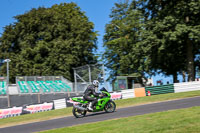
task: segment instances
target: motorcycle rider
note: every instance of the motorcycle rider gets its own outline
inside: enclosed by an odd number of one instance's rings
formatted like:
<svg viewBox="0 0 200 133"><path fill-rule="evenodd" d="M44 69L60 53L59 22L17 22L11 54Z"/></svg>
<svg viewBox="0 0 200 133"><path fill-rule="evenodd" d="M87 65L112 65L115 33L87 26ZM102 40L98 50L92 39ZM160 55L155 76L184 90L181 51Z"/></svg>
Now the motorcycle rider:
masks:
<svg viewBox="0 0 200 133"><path fill-rule="evenodd" d="M99 81L98 80L94 80L91 85L88 86L84 93L84 96L83 96L85 100L86 100L90 101L88 109L92 111L93 110L93 106L98 102L98 98L96 98L102 96L101 93L96 93L95 90L97 90L99 85ZM93 95L95 97L90 97Z"/></svg>

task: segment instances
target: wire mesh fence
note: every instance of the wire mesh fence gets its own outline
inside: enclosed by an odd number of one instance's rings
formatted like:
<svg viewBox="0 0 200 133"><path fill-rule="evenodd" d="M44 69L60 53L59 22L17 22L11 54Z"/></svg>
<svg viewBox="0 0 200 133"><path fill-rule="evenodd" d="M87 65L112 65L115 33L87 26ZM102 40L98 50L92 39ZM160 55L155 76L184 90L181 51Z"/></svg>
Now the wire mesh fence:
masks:
<svg viewBox="0 0 200 133"><path fill-rule="evenodd" d="M82 92L86 89L89 84L91 84L93 80L97 80L101 83L105 82L104 81L105 74L104 73L104 65L100 64L95 64L91 65L87 65L75 68L74 69L74 83L75 91L78 92Z"/></svg>

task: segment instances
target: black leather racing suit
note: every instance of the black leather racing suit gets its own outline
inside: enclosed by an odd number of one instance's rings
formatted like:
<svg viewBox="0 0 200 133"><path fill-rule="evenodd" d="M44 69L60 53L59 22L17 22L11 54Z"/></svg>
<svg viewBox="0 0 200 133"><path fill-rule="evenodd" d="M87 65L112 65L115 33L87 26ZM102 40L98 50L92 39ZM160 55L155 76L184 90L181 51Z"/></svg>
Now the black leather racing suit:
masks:
<svg viewBox="0 0 200 133"><path fill-rule="evenodd" d="M100 93L96 93L95 90L95 86L93 85L89 85L85 91L84 94L84 96L83 96L85 100L87 100L91 102L92 102L92 107L97 103L98 99L97 97L99 97ZM91 97L92 94L94 97Z"/></svg>

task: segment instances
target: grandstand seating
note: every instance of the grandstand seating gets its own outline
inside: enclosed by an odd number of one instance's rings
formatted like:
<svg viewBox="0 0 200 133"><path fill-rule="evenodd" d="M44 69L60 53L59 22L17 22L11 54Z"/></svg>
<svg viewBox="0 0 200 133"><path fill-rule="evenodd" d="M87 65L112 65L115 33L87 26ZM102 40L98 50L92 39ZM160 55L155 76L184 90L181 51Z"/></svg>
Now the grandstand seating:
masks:
<svg viewBox="0 0 200 133"><path fill-rule="evenodd" d="M18 83L20 90L21 93L29 93L29 87L31 91L32 93L36 93L43 92L41 93L57 92L71 92L71 87L65 83L60 80L53 81L49 80L47 81L26 81L28 82L22 81L18 81Z"/></svg>
<svg viewBox="0 0 200 133"><path fill-rule="evenodd" d="M67 92L67 91L71 92L71 87L64 83L60 80L56 80L55 82L63 89L63 91Z"/></svg>
<svg viewBox="0 0 200 133"><path fill-rule="evenodd" d="M19 89L21 93L29 93L29 90L27 84L26 85L25 81L18 81Z"/></svg>
<svg viewBox="0 0 200 133"><path fill-rule="evenodd" d="M38 93L40 89L38 86L39 85L34 82L36 81L27 81L27 84L30 86L32 93Z"/></svg>
<svg viewBox="0 0 200 133"><path fill-rule="evenodd" d="M8 93L6 93L6 89L7 83L4 81L0 81L0 95L4 95Z"/></svg>
<svg viewBox="0 0 200 133"><path fill-rule="evenodd" d="M51 88L47 85L46 85L44 81L37 81L37 82L42 90L44 91L42 92L50 92L51 90Z"/></svg>
<svg viewBox="0 0 200 133"><path fill-rule="evenodd" d="M48 86L51 87L51 90L52 88L54 92L61 92L62 87L61 89L61 87L57 85L58 84L53 81L46 81L46 84L50 85Z"/></svg>

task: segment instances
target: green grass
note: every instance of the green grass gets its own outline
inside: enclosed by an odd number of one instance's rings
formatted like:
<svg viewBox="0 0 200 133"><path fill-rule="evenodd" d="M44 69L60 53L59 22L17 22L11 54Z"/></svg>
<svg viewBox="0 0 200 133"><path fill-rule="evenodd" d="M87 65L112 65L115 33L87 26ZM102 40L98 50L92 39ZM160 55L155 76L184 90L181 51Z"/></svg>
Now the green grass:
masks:
<svg viewBox="0 0 200 133"><path fill-rule="evenodd" d="M132 117L116 119L87 124L58 129L41 132L44 133L65 133L69 132L78 133L148 133L175 133L173 132L179 133L200 132L200 107L193 107L191 108L183 109L167 111L163 112L149 114L137 116L132 116Z"/></svg>
<svg viewBox="0 0 200 133"><path fill-rule="evenodd" d="M128 99L118 100L115 101L117 105L117 107L124 107L133 106L137 105L150 103L164 101L177 99L191 97L200 96L200 91L193 91L189 92L185 92L177 93L172 93L157 95L142 97Z"/></svg>
<svg viewBox="0 0 200 133"><path fill-rule="evenodd" d="M33 114L24 115L10 118L2 119L0 119L0 127L10 126L14 125L27 123L39 121L52 119L54 118L58 118L72 115L72 109L70 106L69 108L44 112ZM200 96L200 91L192 91L192 92L174 93L158 95L146 97L135 98L118 100L115 101L117 106L117 108L132 106L149 103L163 101L177 99L189 97Z"/></svg>

